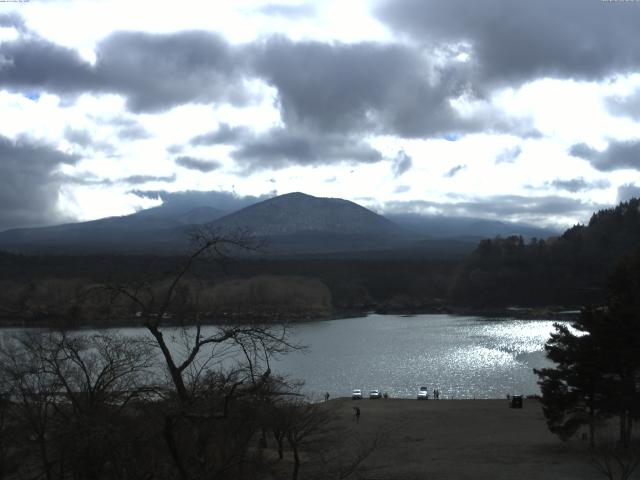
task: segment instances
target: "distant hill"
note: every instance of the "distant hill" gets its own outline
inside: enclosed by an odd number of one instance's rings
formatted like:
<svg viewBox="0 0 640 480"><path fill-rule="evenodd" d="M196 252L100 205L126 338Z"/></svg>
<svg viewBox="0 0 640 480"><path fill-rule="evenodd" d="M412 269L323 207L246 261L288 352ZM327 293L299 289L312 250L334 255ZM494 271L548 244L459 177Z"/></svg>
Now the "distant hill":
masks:
<svg viewBox="0 0 640 480"><path fill-rule="evenodd" d="M481 238L514 233L521 235L543 237L550 232L530 226L463 218L447 218L410 215L397 215L387 218L345 199L316 197L296 192L260 201L234 212L225 211L211 204L194 203L208 197L202 195L195 202L188 200L199 196L185 197L130 215L50 227L16 229L0 233L0 249L22 253L100 254L105 253L128 254L172 254L183 253L189 248L188 235L193 226L206 224L222 231L230 231L241 228L268 242L268 253L278 255L330 254L356 252L397 252L401 255L459 256L471 252Z"/></svg>
<svg viewBox="0 0 640 480"><path fill-rule="evenodd" d="M447 217L436 215L425 215L409 213L389 214L385 216L404 229L420 234L440 238L466 238L478 241L485 238L493 238L497 236L506 237L513 235L521 236L526 239L537 238L545 239L552 236L557 236L562 233L556 229L542 228L523 223L506 222L468 217Z"/></svg>
<svg viewBox="0 0 640 480"><path fill-rule="evenodd" d="M604 303L604 297L608 275L624 255L629 254L640 247L640 199L634 198L615 207L594 213L587 225L576 225L559 236L546 241L526 242L519 236L483 240L461 267L451 291L455 302L476 306L503 306L511 304L536 306L545 305L579 305Z"/></svg>

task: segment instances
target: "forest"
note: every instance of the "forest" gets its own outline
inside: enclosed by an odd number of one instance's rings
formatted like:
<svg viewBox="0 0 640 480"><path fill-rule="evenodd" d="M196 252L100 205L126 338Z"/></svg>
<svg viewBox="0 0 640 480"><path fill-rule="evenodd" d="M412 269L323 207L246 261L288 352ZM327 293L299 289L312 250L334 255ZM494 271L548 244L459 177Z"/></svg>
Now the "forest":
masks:
<svg viewBox="0 0 640 480"><path fill-rule="evenodd" d="M264 257L257 256L217 259L197 259L192 266L192 274L180 292L185 303L198 302L205 322L223 322L229 319L258 318L297 320L346 316L371 311L387 313L467 312L505 314L514 306L547 312L604 304L607 277L620 257L640 244L640 200L632 199L613 208L594 213L587 225L576 225L557 237L526 240L516 236L483 240L471 254L433 255L416 251L359 253L335 255ZM163 286L185 259L177 256L109 255L52 255L32 256L1 253L0 261L0 317L5 324L62 325L135 324L138 308L112 302L105 287L118 284L145 284L152 290Z"/></svg>

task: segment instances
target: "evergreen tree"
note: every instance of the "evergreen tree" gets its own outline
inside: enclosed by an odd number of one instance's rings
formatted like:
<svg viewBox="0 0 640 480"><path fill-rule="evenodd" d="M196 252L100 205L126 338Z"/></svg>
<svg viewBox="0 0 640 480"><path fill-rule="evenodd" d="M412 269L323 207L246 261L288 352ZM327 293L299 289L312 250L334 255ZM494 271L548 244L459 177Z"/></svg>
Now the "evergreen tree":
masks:
<svg viewBox="0 0 640 480"><path fill-rule="evenodd" d="M592 444L597 419L618 416L620 421L620 442L627 445L631 442L633 420L639 418L640 390L640 249L635 254L624 258L610 278L609 287L608 306L600 308L584 308L580 317L572 326L575 332L559 323L545 347L549 359L556 363L556 367L536 370L541 388L544 413L550 430L564 439L571 437L582 425L588 425Z"/></svg>

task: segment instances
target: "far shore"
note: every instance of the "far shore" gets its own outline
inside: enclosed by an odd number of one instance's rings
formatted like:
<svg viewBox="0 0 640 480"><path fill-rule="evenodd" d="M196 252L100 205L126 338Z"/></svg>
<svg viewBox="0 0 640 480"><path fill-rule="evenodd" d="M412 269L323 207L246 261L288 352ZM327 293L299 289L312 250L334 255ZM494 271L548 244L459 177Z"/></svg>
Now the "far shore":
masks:
<svg viewBox="0 0 640 480"><path fill-rule="evenodd" d="M481 309L464 307L441 307L434 308L412 309L396 309L376 308L357 310L336 310L329 315L317 316L295 316L291 315L273 316L240 317L230 316L223 319L216 318L202 319L200 325L223 325L229 323L302 323L319 321L349 319L362 317L372 314L408 316L421 315L444 315L469 316L497 319L540 320L558 320L571 321L579 315L580 307L568 306L485 308ZM65 321L60 319L49 321L42 319L35 320L31 319L0 318L0 328L39 328L62 329L84 329L127 328L143 326L139 318L121 319L106 322L94 322L88 323ZM196 324L181 324L168 319L162 322L166 327L191 326Z"/></svg>

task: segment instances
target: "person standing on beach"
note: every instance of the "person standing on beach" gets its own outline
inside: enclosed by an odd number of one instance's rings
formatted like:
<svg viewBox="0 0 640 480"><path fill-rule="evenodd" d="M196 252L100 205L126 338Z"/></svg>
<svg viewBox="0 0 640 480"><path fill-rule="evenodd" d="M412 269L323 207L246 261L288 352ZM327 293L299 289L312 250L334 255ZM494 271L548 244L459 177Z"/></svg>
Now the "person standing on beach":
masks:
<svg viewBox="0 0 640 480"><path fill-rule="evenodd" d="M330 395L327 391L324 396L325 400L325 402L328 402Z"/></svg>
<svg viewBox="0 0 640 480"><path fill-rule="evenodd" d="M360 408L358 407L353 407L354 409L354 416L356 423L359 423L360 413Z"/></svg>

